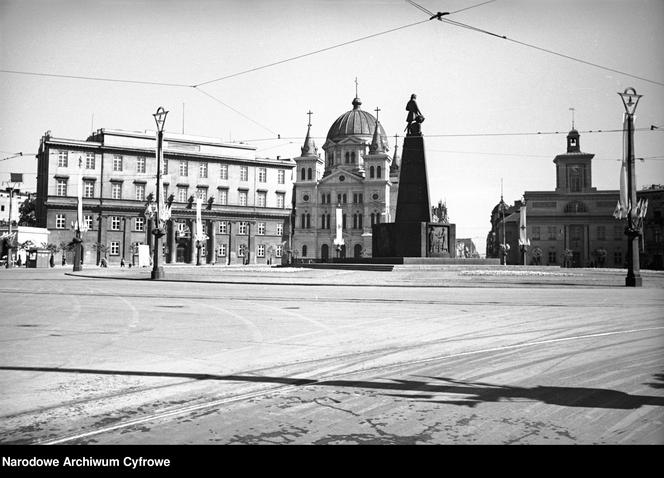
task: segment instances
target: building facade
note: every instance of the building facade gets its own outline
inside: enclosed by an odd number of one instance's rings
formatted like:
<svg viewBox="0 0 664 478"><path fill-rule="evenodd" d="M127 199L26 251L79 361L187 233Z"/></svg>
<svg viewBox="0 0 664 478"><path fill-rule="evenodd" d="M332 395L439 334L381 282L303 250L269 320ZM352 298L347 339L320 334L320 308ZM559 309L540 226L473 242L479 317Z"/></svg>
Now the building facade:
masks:
<svg viewBox="0 0 664 478"><path fill-rule="evenodd" d="M295 163L289 159L256 158L255 147L242 144L225 143L217 139L175 134L165 132L162 174L164 196L171 205L171 216L163 242L163 258L165 263L196 263L200 252L203 262L211 264L256 263L281 263L285 258L289 240L292 193L292 174ZM135 258L139 244L153 245L152 221L146 217L146 209L156 192L156 133L100 129L85 140L56 138L47 133L41 140L38 156L37 199L36 212L39 225L49 230L51 243L70 242L74 234L72 228L77 216L79 183L83 200L83 222L87 231L83 233L84 263L95 264L104 256L110 263L131 262ZM203 199L202 218L208 240L196 245L193 237L196 214L195 198Z"/></svg>
<svg viewBox="0 0 664 478"><path fill-rule="evenodd" d="M394 157L390 156L388 142L384 129L376 117L361 109L361 100L356 97L352 102L353 108L337 118L329 129L321 156L311 136L311 124L309 124L306 138L299 157L295 158L296 172L294 195L294 218L293 253L299 258L325 261L335 258L372 257L372 225L392 221L395 216L399 173L395 150ZM343 244L335 243L337 223L341 225ZM341 212L337 221L337 208Z"/></svg>
<svg viewBox="0 0 664 478"><path fill-rule="evenodd" d="M616 190L599 191L592 186L592 161L594 154L582 152L580 148L580 134L573 128L567 135L567 149L565 153L557 155L553 161L556 167L556 189L552 191L525 191L524 202L518 201L511 207L507 206L504 215L504 229L500 204L492 211L492 231L487 242L487 253L495 254L503 240L503 228L509 249L507 264L524 264L518 241L520 236L520 208L526 206L526 230L530 245L527 249L526 264L557 265L576 267L624 267L627 250L626 237L624 233L625 221L616 220L613 216L620 192ZM491 240L492 233L498 240Z"/></svg>
<svg viewBox="0 0 664 478"><path fill-rule="evenodd" d="M640 264L642 268L658 270L664 269L664 218L664 185L651 185L637 192L637 199L648 199L648 206L643 224L642 249L640 256Z"/></svg>

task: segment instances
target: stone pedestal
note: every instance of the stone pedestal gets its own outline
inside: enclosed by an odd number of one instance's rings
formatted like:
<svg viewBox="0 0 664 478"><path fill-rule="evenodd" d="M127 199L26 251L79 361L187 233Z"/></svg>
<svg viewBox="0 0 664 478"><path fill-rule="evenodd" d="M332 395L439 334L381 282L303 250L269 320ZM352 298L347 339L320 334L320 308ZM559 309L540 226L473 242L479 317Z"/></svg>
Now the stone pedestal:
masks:
<svg viewBox="0 0 664 478"><path fill-rule="evenodd" d="M374 225L373 229L372 254L374 258L399 257L431 257L452 258L456 257L456 229L454 224L447 224L427 222L406 222L402 223L386 223Z"/></svg>
<svg viewBox="0 0 664 478"><path fill-rule="evenodd" d="M418 129L405 137L403 146L395 222L374 225L372 229L372 254L373 258L420 257L429 257L452 258L456 257L456 233L454 224L438 223L430 222L431 215L423 138Z"/></svg>

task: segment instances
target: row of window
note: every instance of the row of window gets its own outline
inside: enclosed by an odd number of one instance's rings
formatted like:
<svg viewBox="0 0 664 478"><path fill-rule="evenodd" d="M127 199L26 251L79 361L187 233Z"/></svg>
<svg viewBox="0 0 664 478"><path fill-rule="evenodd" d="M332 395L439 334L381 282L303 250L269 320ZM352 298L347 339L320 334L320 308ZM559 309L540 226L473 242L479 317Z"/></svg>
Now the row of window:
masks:
<svg viewBox="0 0 664 478"><path fill-rule="evenodd" d="M352 200L352 204L363 204L363 193L353 193ZM321 204L331 204L331 193L323 193L321 196ZM347 200L348 198L347 194L343 193L344 194L337 194L337 204L347 204Z"/></svg>
<svg viewBox="0 0 664 478"><path fill-rule="evenodd" d="M85 180L83 183L83 198L95 198L95 181ZM132 199L143 201L146 199L146 185L142 183L134 183L134 195ZM111 182L111 199L123 199L123 182ZM190 196L188 187L178 186L176 195L174 199L178 202L185 203L189 201ZM56 196L67 196L68 180L65 178L57 178L56 183ZM267 207L267 192L259 190L256 194L256 207ZM228 189L223 188L218 190L217 200L219 205L228 205ZM237 205L244 206L248 206L248 196L249 192L245 190L238 190ZM208 188L200 187L196 189L195 197L207 202L208 196ZM276 208L285 208L285 193L276 192ZM168 185L163 185L164 197L168 197L169 189Z"/></svg>
<svg viewBox="0 0 664 478"><path fill-rule="evenodd" d="M311 215L307 213L305 214L301 214L300 219L300 229L311 229ZM321 224L320 229L331 229L331 214L321 214ZM353 214L353 229L363 229L363 214ZM381 215L380 213L373 213L370 215L371 221L371 227L375 224L379 224ZM347 215L342 213L342 229L347 229Z"/></svg>
<svg viewBox="0 0 664 478"><path fill-rule="evenodd" d="M547 226L546 235L543 234L542 227L538 226L532 226L530 237L533 240L558 240L558 236L559 230L558 226ZM613 228L613 240L624 240L624 227L620 225L615 225ZM606 226L596 226L596 240L607 240L607 230ZM570 240L582 240L582 228L572 227L570 229Z"/></svg>
<svg viewBox="0 0 664 478"><path fill-rule="evenodd" d="M111 241L109 244L109 251L110 255L115 256L120 255L120 241ZM263 243L256 245L256 256L260 258L264 258L266 253L266 247ZM226 257L228 248L226 244L220 244L217 249L217 253L219 257ZM279 244L274 246L274 254L276 258L281 258L283 254L283 246ZM247 246L243 244L238 245L237 254L238 257L244 257L247 251ZM206 257L207 253L204 245L201 249L201 255Z"/></svg>
<svg viewBox="0 0 664 478"><path fill-rule="evenodd" d="M382 178L382 167L378 166L374 167L372 164L369 169L369 178L371 179L375 178L380 179ZM301 168L300 178L302 181L309 180L313 180L313 172L312 168Z"/></svg>
<svg viewBox="0 0 664 478"><path fill-rule="evenodd" d="M263 244L257 244L256 247L256 257L260 258L264 258L266 254L266 246ZM227 253L228 249L226 244L220 244L217 250L218 257L227 257ZM237 248L237 257L244 257L247 252L247 248L246 244L239 244ZM274 246L274 256L277 258L281 258L283 254L283 246L280 244Z"/></svg>
<svg viewBox="0 0 664 478"><path fill-rule="evenodd" d="M109 216L109 230L114 231L121 231L121 226L122 216ZM133 231L141 232L145 231L145 217L132 217L133 225ZM55 219L55 229L66 229L66 216L63 214L56 214ZM230 223L226 221L221 221L218 225L218 234L229 234ZM249 222L239 222L237 235L247 235L249 232ZM257 222L255 231L256 235L266 235L266 222ZM94 220L93 215L84 215L84 225L89 230L93 230ZM275 230L275 235L279 236L283 236L283 224L277 224ZM183 233L187 226L184 222L177 222L177 230ZM207 234L207 224L203 221L203 232Z"/></svg>
<svg viewBox="0 0 664 478"><path fill-rule="evenodd" d="M123 171L124 163L124 159L122 155L114 155L112 165L112 170L116 172ZM135 157L136 165L136 173L146 173L146 158L141 156ZM68 151L59 151L57 163L58 167L68 167ZM178 166L178 172L180 176L189 176L189 161L180 160ZM208 178L208 162L202 161L198 163L199 178ZM94 153L86 153L85 165L85 169L95 169L95 157ZM257 167L257 178L258 182L267 182L267 167ZM240 166L240 181L248 181L249 173L249 166ZM228 179L228 164L220 164L220 179L224 180ZM278 184L285 184L285 170L279 169L277 172L277 180ZM169 168L169 161L164 158L163 165L163 174L168 174Z"/></svg>

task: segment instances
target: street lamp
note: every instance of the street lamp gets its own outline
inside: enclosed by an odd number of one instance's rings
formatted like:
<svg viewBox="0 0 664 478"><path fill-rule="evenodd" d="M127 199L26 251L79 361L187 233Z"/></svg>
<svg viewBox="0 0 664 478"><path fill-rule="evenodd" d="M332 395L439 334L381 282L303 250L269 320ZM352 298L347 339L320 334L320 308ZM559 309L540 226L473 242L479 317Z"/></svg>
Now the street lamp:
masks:
<svg viewBox="0 0 664 478"><path fill-rule="evenodd" d="M155 209L155 219L152 232L154 236L153 267L151 275L151 279L156 280L164 278L164 273L163 266L159 266L159 257L161 253L161 239L165 234L164 220L163 215L164 202L162 196L161 185L162 161L163 150L162 146L163 142L163 132L166 118L168 111L165 111L163 107L159 107L154 115L157 127L157 146L156 155L157 171L156 194L157 206Z"/></svg>
<svg viewBox="0 0 664 478"><path fill-rule="evenodd" d="M87 232L88 228L83 221L82 209L83 205L83 195L82 188L83 190L82 173L82 157L79 155L79 171L78 178L77 201L77 218L75 222L72 222L72 228L75 233L75 237L73 238L74 250L74 258L73 271L82 271L82 233Z"/></svg>
<svg viewBox="0 0 664 478"><path fill-rule="evenodd" d="M623 129L626 133L625 137L627 142L625 151L627 166L627 204L622 206L627 206L627 226L624 233L628 236L627 252L627 273L625 284L628 287L638 287L642 286L642 279L640 275L639 252L638 241L641 234L641 224L637 217L637 206L636 185L634 153L634 113L642 95L638 95L634 88L630 87L625 89L623 93L618 93L622 100L625 110L625 116Z"/></svg>

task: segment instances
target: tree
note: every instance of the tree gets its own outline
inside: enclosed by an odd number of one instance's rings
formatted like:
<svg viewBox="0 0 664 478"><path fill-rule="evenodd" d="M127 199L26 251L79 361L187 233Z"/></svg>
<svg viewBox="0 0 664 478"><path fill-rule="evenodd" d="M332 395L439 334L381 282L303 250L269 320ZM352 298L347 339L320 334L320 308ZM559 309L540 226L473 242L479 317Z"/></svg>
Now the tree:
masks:
<svg viewBox="0 0 664 478"><path fill-rule="evenodd" d="M99 262L100 261L102 256L104 260L107 260L107 255L110 249L110 248L107 244L99 242L97 242L92 244L93 249L99 252L100 258Z"/></svg>
<svg viewBox="0 0 664 478"><path fill-rule="evenodd" d="M55 253L59 251L59 246L53 243L49 243L44 247L51 252L50 261L50 266L54 268L54 257Z"/></svg>
<svg viewBox="0 0 664 478"><path fill-rule="evenodd" d="M36 216L36 200L33 196L29 196L19 207L19 220L18 225L23 226L36 227L38 224Z"/></svg>
<svg viewBox="0 0 664 478"><path fill-rule="evenodd" d="M62 265L66 265L65 253L71 250L72 248L72 242L62 241L58 244L58 248L62 253Z"/></svg>

